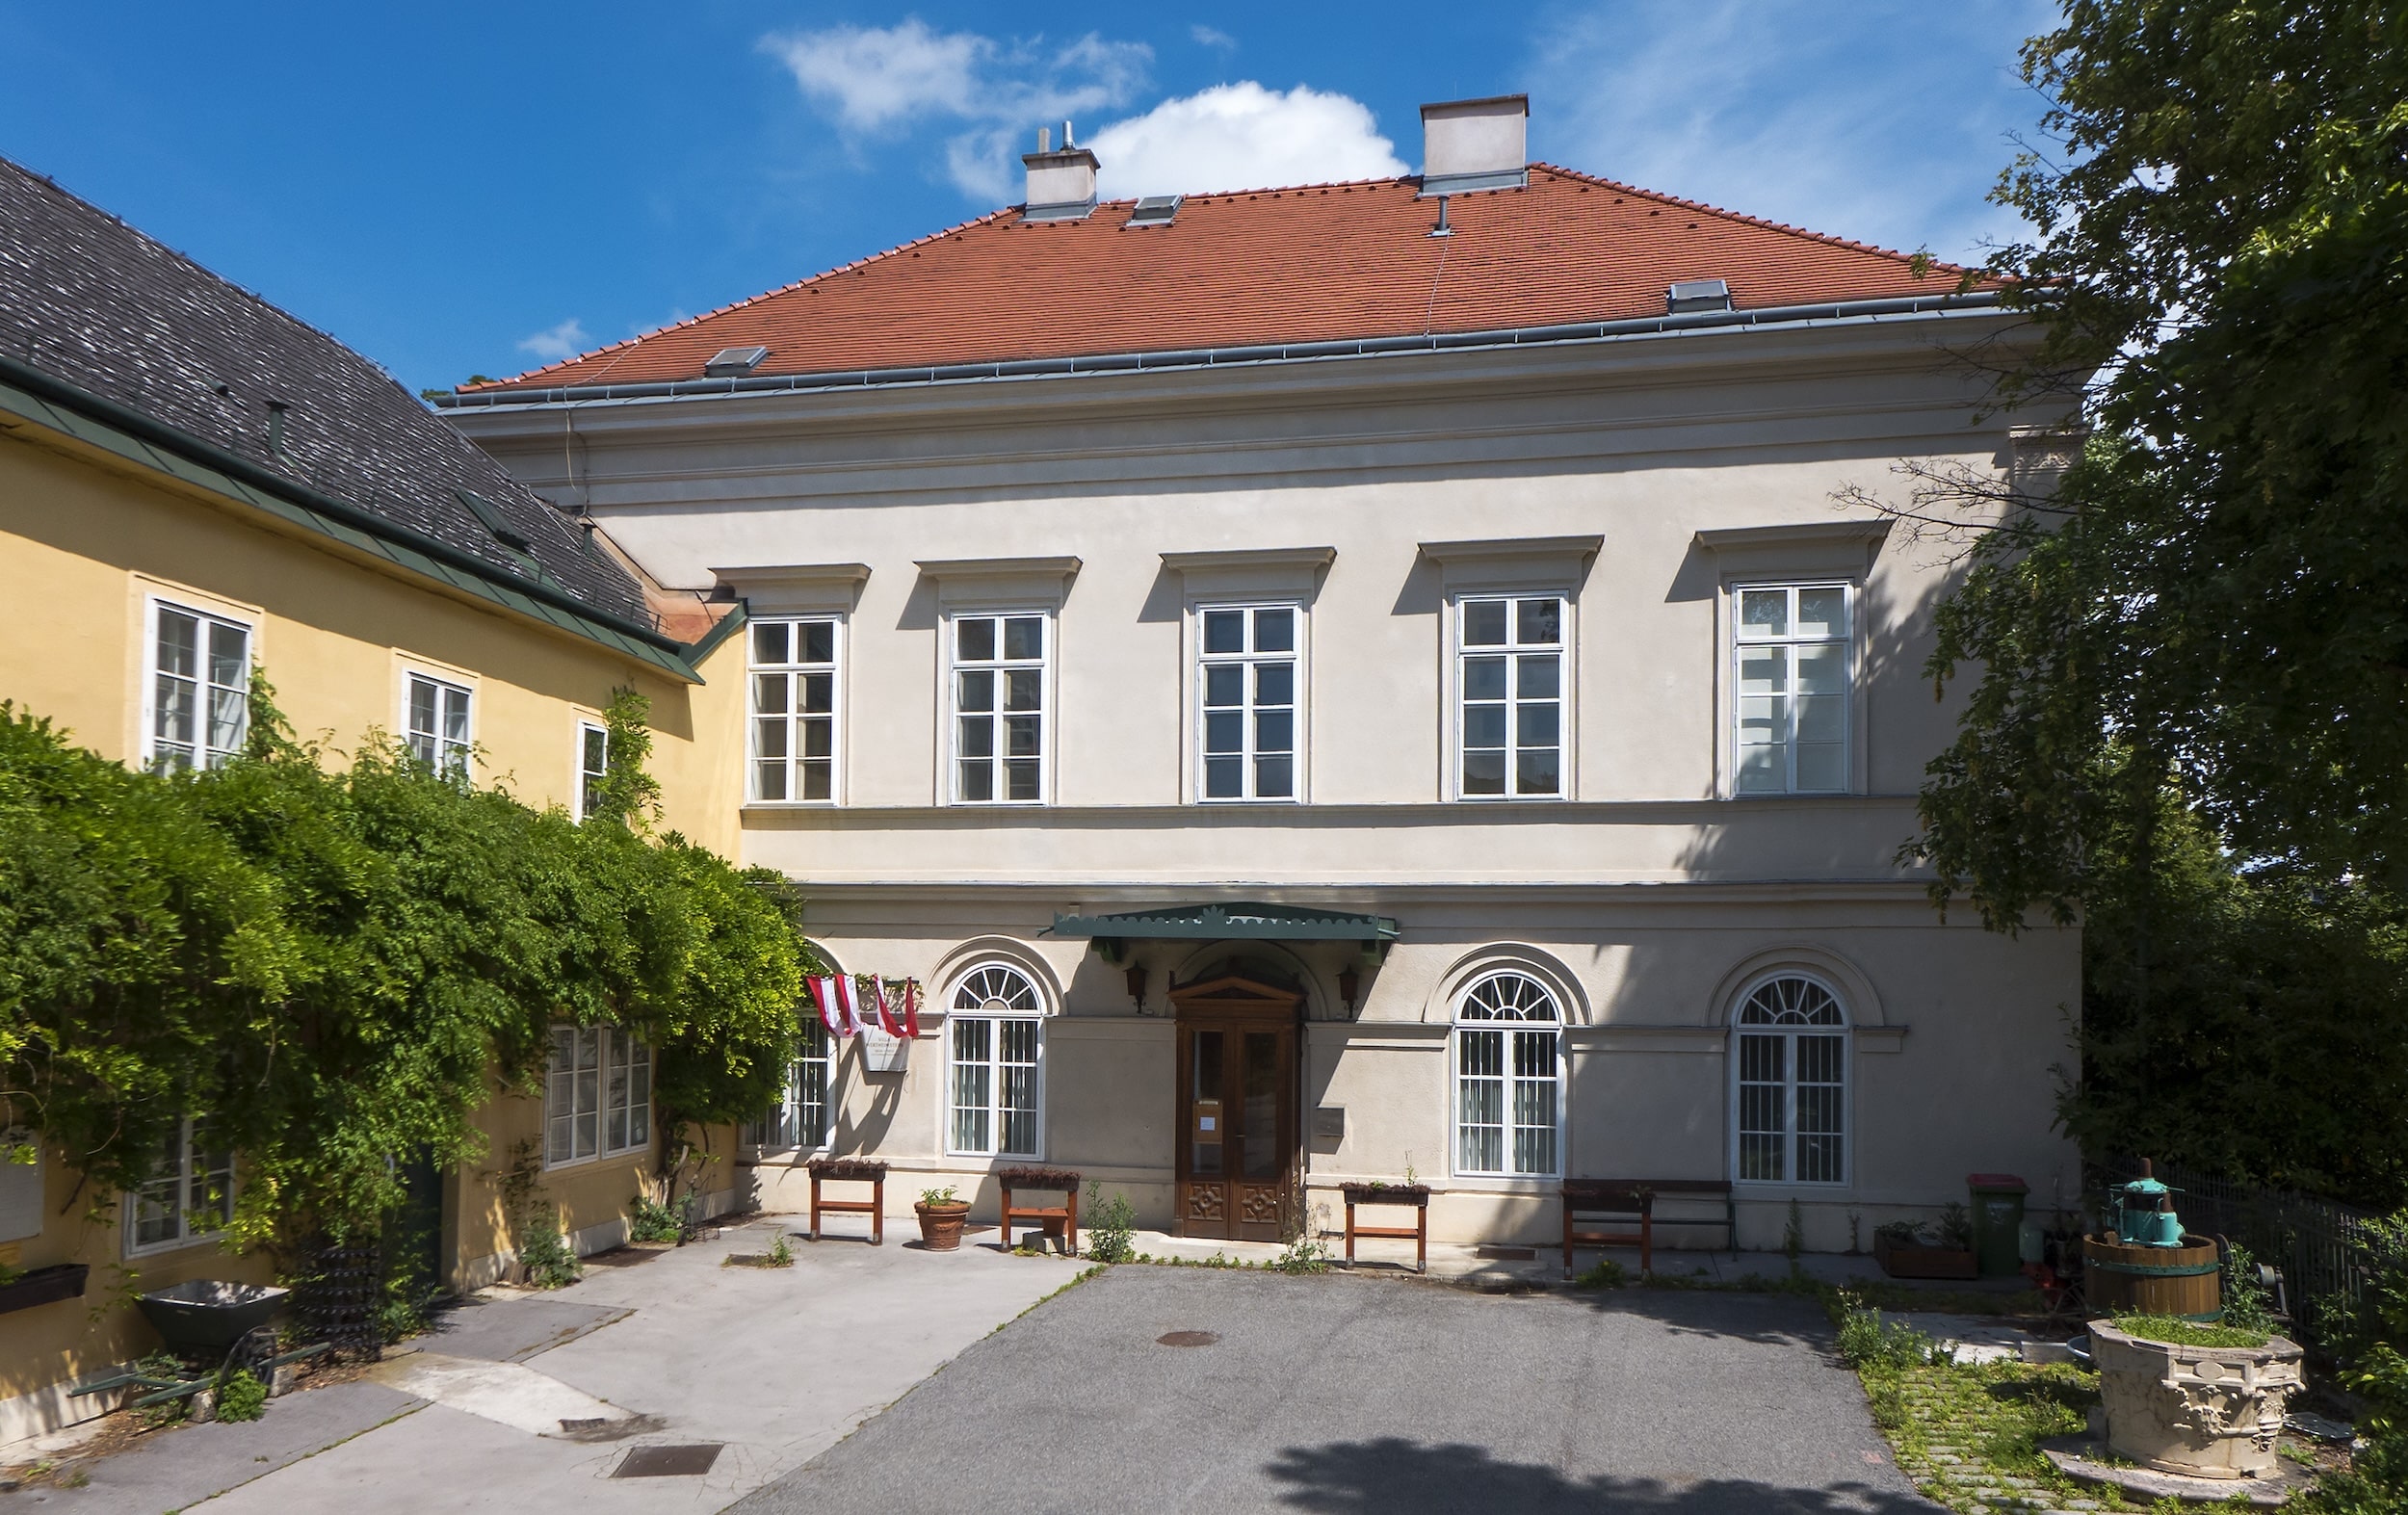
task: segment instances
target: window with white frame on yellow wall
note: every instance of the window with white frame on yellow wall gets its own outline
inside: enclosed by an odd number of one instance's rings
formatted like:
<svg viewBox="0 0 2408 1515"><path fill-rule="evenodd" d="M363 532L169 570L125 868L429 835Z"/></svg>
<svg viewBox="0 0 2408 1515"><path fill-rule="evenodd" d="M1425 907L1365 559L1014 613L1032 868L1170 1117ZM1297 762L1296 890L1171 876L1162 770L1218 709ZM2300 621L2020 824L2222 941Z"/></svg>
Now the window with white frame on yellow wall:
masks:
<svg viewBox="0 0 2408 1515"><path fill-rule="evenodd" d="M609 1156L647 1151L651 1140L651 1084L653 1067L652 1049L627 1032L614 1027L579 1027L555 1025L545 1084L545 1164L557 1167Z"/></svg>

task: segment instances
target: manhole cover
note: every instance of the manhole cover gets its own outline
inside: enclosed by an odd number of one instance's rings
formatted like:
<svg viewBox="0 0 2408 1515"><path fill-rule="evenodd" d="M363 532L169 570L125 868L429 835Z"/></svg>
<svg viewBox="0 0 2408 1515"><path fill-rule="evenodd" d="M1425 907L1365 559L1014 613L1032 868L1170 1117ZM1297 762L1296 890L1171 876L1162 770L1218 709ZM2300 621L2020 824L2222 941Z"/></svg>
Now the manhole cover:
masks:
<svg viewBox="0 0 2408 1515"><path fill-rule="evenodd" d="M629 1450L610 1476L615 1478L677 1476L695 1476L709 1473L721 1450L721 1444L657 1444L635 1447Z"/></svg>
<svg viewBox="0 0 2408 1515"><path fill-rule="evenodd" d="M1170 1332L1157 1338L1158 1345L1176 1347L1192 1347L1216 1345L1220 1339L1217 1333L1201 1330L1179 1330Z"/></svg>

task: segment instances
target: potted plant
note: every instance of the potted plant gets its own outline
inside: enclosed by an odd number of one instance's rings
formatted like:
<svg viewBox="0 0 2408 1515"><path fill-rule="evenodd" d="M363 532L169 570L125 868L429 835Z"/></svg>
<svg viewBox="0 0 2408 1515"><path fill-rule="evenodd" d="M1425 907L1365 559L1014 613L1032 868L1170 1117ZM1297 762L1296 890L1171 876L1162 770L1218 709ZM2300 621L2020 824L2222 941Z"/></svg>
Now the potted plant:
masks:
<svg viewBox="0 0 2408 1515"><path fill-rule="evenodd" d="M1874 1234L1874 1257L1886 1275L1898 1278L1969 1279L1978 1277L1978 1265L1973 1242L1970 1214L1963 1205L1951 1204L1945 1208L1937 1224L1895 1221L1877 1227Z"/></svg>
<svg viewBox="0 0 2408 1515"><path fill-rule="evenodd" d="M934 1251L950 1251L958 1249L970 1207L967 1201L958 1200L954 1186L925 1189L915 1205L925 1248Z"/></svg>
<svg viewBox="0 0 2408 1515"><path fill-rule="evenodd" d="M2191 1321L2173 1317L2121 1316L2090 1323L2090 1351L2100 1378L2108 1451L2159 1471L2205 1478L2237 1479L2268 1476L2277 1469L2277 1440L2283 1425L2287 1398L2302 1386L2300 1345L2271 1333Z"/></svg>

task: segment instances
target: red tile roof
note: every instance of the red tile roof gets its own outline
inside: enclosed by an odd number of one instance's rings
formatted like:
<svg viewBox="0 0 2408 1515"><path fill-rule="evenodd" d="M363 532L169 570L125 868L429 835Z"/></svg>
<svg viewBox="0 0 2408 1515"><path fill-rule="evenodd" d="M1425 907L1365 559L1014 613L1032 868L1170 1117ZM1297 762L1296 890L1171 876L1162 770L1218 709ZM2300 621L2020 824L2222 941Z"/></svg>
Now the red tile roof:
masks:
<svg viewBox="0 0 2408 1515"><path fill-rule="evenodd" d="M755 375L803 374L1537 327L1662 315L1672 280L1723 277L1739 309L1950 293L1961 270L1933 262L1919 278L1906 255L1746 217L1545 165L1531 165L1527 188L1451 196L1452 237L1429 237L1437 208L1409 178L1188 196L1171 225L1124 230L1135 201L1108 201L1084 221L1024 223L1012 207L722 309L480 389L697 379L716 352L757 345L770 350Z"/></svg>

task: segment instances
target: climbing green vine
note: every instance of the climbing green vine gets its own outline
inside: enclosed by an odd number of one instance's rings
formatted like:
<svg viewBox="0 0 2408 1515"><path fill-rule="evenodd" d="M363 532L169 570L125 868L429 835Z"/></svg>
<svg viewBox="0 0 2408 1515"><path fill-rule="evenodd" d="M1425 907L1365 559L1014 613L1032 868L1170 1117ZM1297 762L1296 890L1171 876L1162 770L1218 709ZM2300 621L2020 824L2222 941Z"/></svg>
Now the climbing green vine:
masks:
<svg viewBox="0 0 2408 1515"><path fill-rule="evenodd" d="M658 1049L656 1102L666 1150L693 1142L700 1127L746 1118L775 1101L809 956L793 893L772 875L741 871L675 833L653 834L660 789L642 766L650 744L642 697L624 691L610 709L611 767L587 823L426 768L396 744L372 741L349 761L295 737L257 676L246 754L216 771L170 775L135 772L74 746L46 720L0 703L0 1127L33 1130L84 1172L94 1203L143 1182L188 1114L208 1116L212 1142L235 1152L242 1174L229 1241L283 1249L374 1232L403 1195L394 1155L420 1154L443 1167L484 1155L475 1114L498 1085L534 1092L555 1022L623 1025Z"/></svg>

